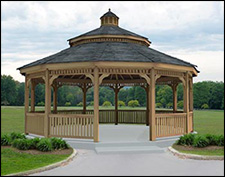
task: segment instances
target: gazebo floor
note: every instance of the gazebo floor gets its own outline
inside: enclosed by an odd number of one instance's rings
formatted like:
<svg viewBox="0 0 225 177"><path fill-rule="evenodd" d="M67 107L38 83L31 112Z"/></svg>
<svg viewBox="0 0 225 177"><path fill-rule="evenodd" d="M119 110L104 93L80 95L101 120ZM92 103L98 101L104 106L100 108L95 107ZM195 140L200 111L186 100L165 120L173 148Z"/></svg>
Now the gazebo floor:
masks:
<svg viewBox="0 0 225 177"><path fill-rule="evenodd" d="M169 137L165 138L159 138L155 141L149 141L149 126L143 125L120 124L119 125L109 124L100 124L99 129L99 134L100 140L98 143L94 143L93 140L86 139L82 139L64 138L73 148L78 149L84 149L95 150L97 153L114 152L164 152L165 148L173 144L178 137L178 136ZM29 137L36 137L37 135L30 134Z"/></svg>

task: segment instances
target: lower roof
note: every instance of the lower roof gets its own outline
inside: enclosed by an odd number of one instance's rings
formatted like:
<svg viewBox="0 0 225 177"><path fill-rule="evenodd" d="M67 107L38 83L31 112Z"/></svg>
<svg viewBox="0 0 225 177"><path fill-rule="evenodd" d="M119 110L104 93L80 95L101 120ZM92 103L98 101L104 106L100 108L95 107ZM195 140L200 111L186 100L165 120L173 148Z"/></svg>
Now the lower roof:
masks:
<svg viewBox="0 0 225 177"><path fill-rule="evenodd" d="M197 66L190 63L174 57L168 55L153 49L146 46L141 45L133 43L123 42L95 42L91 43L87 43L68 48L50 56L44 58L18 68L19 69L25 68L38 65L47 64L59 63L82 62L98 61L129 62L146 62L159 63L172 64L176 65L194 67L198 73L199 72L195 67Z"/></svg>

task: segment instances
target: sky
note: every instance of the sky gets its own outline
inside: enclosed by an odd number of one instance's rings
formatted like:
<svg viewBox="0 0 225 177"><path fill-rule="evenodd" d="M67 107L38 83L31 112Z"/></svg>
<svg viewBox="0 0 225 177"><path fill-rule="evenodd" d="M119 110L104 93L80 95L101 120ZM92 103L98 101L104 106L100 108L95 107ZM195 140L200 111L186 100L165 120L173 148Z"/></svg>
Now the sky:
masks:
<svg viewBox="0 0 225 177"><path fill-rule="evenodd" d="M24 82L25 78L19 72L17 68L34 61L51 55L69 47L67 39L71 38L100 27L100 17L110 9L119 17L119 26L123 28L141 35L147 37L152 43L150 47L154 49L197 65L200 72L198 76L194 78L194 82L213 80L211 81L224 81L224 2L220 1L191 1L185 2L173 1L169 2L157 1L130 1L84 1L80 2L76 1L48 1L1 1L1 74L11 75L17 81Z"/></svg>

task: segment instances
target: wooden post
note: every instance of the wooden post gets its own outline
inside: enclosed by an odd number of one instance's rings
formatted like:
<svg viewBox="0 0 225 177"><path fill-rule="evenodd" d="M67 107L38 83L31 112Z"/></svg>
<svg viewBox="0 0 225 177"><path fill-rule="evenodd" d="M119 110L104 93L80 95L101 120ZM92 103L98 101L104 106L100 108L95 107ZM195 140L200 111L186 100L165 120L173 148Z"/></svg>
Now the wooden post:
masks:
<svg viewBox="0 0 225 177"><path fill-rule="evenodd" d="M148 84L145 90L146 90L146 126L149 126L149 103L150 101L149 98L150 100L149 95L149 90L150 88Z"/></svg>
<svg viewBox="0 0 225 177"><path fill-rule="evenodd" d="M172 86L173 94L173 113L176 113L177 111L177 84L173 84Z"/></svg>
<svg viewBox="0 0 225 177"><path fill-rule="evenodd" d="M27 127L27 114L29 111L29 88L27 76L25 76L25 96L24 100L25 112L24 110L25 114L25 134L28 134Z"/></svg>
<svg viewBox="0 0 225 177"><path fill-rule="evenodd" d="M189 119L189 83L188 72L186 72L185 74L185 78L184 93L184 113L186 113L186 133L189 133L190 132Z"/></svg>
<svg viewBox="0 0 225 177"><path fill-rule="evenodd" d="M156 133L155 116L155 69L153 68L151 69L150 78L150 85L149 102L150 100L149 105L149 110L150 124L149 129L150 127L150 141L154 141L156 138Z"/></svg>
<svg viewBox="0 0 225 177"><path fill-rule="evenodd" d="M83 94L83 114L86 114L86 96L87 88L86 83L84 83L84 87L82 88Z"/></svg>
<svg viewBox="0 0 225 177"><path fill-rule="evenodd" d="M190 101L189 99L190 103L189 105L190 111L194 112L193 111L194 107L193 106L193 79L191 76L190 81L190 90L189 95ZM194 129L194 114L192 113L192 124L190 125L191 127L190 126L190 131L193 131Z"/></svg>
<svg viewBox="0 0 225 177"><path fill-rule="evenodd" d="M115 93L115 125L118 125L118 95L119 89L117 84L116 83L114 91Z"/></svg>
<svg viewBox="0 0 225 177"><path fill-rule="evenodd" d="M99 71L97 67L95 67L94 70L94 121L93 123L94 142L99 142Z"/></svg>
<svg viewBox="0 0 225 177"><path fill-rule="evenodd" d="M45 73L45 111L44 126L44 136L47 137L49 136L49 115L51 112L51 89L49 79L50 79L49 76L49 70L47 69Z"/></svg>
<svg viewBox="0 0 225 177"><path fill-rule="evenodd" d="M58 88L55 84L53 87L53 112L56 113L57 113L57 96Z"/></svg>
<svg viewBox="0 0 225 177"><path fill-rule="evenodd" d="M33 80L31 80L31 112L35 112L35 84Z"/></svg>

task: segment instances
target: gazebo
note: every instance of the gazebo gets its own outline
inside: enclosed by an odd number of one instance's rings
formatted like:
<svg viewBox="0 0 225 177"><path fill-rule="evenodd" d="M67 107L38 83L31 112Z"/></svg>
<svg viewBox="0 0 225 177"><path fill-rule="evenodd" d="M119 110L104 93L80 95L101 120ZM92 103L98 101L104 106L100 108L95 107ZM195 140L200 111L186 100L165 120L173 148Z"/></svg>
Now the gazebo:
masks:
<svg viewBox="0 0 225 177"><path fill-rule="evenodd" d="M149 126L149 140L153 141L160 137L179 135L191 132L193 131L193 77L197 76L198 72L195 65L150 48L151 43L147 38L119 27L119 17L109 10L100 18L101 22L100 27L91 31L68 40L70 47L55 54L23 66L19 68L21 74L25 76L25 134L33 134L42 135L46 137L63 137L87 139L92 139L96 142L99 142L99 123L131 123L141 123ZM120 89L125 86L140 86L145 89L147 96L146 110L118 110L118 94ZM57 89L63 85L79 86L83 92L83 110L57 110ZM173 111L155 111L155 88L156 84L165 84L171 86L173 93ZM99 110L99 86L109 86L115 91L115 110ZM40 83L45 84L45 111L35 111L35 86ZM184 102L183 111L177 111L177 84L183 83ZM94 110L86 110L86 95L87 91L90 87L94 87ZM53 109L51 109L51 89L53 89ZM29 110L29 86L30 88L31 101Z"/></svg>

